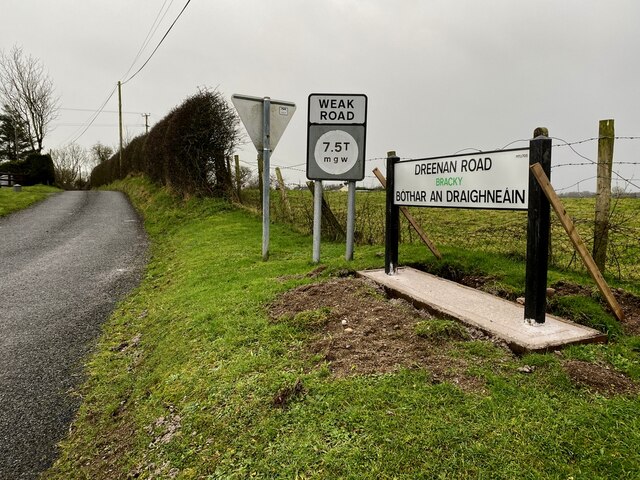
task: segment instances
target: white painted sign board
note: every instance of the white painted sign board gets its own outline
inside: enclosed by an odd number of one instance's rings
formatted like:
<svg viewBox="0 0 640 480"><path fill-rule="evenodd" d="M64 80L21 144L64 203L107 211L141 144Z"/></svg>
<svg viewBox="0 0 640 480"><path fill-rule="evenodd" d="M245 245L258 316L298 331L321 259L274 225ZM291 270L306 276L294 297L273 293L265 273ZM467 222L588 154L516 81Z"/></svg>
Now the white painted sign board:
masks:
<svg viewBox="0 0 640 480"><path fill-rule="evenodd" d="M367 112L367 99L366 95L328 94L313 94L309 96L309 123L314 124L365 124Z"/></svg>
<svg viewBox="0 0 640 480"><path fill-rule="evenodd" d="M231 99L252 141L258 152L262 152L263 146L263 98L244 95L234 94ZM274 150L296 109L296 105L292 102L270 99L270 150Z"/></svg>
<svg viewBox="0 0 640 480"><path fill-rule="evenodd" d="M367 103L367 96L362 94L310 94L308 101L307 171L307 178L314 180L326 180L351 181L362 180L364 176L366 137Z"/></svg>
<svg viewBox="0 0 640 480"><path fill-rule="evenodd" d="M444 207L490 209L527 210L528 204L529 166L529 148L476 153L471 155L458 155L398 162L395 166L394 193L394 204L405 206Z"/></svg>

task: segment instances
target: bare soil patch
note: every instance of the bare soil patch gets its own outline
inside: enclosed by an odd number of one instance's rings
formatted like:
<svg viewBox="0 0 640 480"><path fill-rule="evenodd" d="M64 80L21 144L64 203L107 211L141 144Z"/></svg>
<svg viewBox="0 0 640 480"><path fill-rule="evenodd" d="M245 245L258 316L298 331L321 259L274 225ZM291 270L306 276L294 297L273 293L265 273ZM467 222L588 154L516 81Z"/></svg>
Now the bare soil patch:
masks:
<svg viewBox="0 0 640 480"><path fill-rule="evenodd" d="M640 298L624 291L618 290L614 294L624 313L625 317L622 323L623 329L628 335L640 335Z"/></svg>
<svg viewBox="0 0 640 480"><path fill-rule="evenodd" d="M598 393L603 395L634 394L640 393L640 386L624 375L607 366L576 360L571 360L564 362L563 367L566 372L574 383L585 388L594 393Z"/></svg>
<svg viewBox="0 0 640 480"><path fill-rule="evenodd" d="M454 353L454 345L462 340L460 336L447 334L430 337L418 334L425 322L437 320L426 312L416 309L405 300L387 299L382 288L369 280L347 277L301 286L280 295L268 308L272 321L289 322L314 333L306 346L306 355L326 361L334 377L387 373L403 368L423 368L430 372L432 383L451 382L468 391L484 391L484 380L469 373L470 363L476 365L489 360L474 357L473 362ZM563 367L573 382L595 393L607 395L640 393L640 385L609 366L574 360L563 362ZM637 323L625 324L627 328L640 325L638 314L640 307L639 299L623 292L616 292L629 320ZM514 355L497 340L487 337L483 332L462 325L465 340L487 340L504 347L505 356L502 362ZM554 286L557 295L591 295L592 290L563 282ZM294 386L290 391L285 389L274 398L274 405L285 406L290 397L300 394L303 386ZM475 283L481 286L483 280L474 276Z"/></svg>
<svg viewBox="0 0 640 480"><path fill-rule="evenodd" d="M391 372L403 368L425 368L430 372L434 383L448 381L456 384L467 390L481 390L484 384L483 380L468 373L469 366L466 360L448 355L451 345L459 339L442 336L426 339L416 333L416 324L432 319L431 315L416 309L403 300L387 300L382 289L368 280L353 278L341 278L315 284L305 285L284 293L268 307L272 321L286 321L296 323L316 332L307 347L309 356L319 356L328 363L332 374L337 377ZM461 326L469 339L487 338L483 333ZM309 312L317 314L313 320ZM506 357L511 354L505 350Z"/></svg>

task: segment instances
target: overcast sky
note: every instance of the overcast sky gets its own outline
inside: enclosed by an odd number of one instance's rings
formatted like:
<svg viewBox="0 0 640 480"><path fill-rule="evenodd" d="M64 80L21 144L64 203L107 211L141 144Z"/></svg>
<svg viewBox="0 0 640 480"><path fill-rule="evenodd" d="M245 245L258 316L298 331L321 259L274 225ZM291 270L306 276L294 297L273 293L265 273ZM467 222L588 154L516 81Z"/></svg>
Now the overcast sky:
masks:
<svg viewBox="0 0 640 480"><path fill-rule="evenodd" d="M306 158L307 98L310 93L360 93L368 95L367 159L383 158L390 149L407 159L453 154L467 148L492 150L531 136L535 126L548 126L551 136L574 142L598 136L598 120L614 118L617 136L640 136L640 3L636 0L368 0L193 0L146 67L122 89L124 118L129 137L144 132L144 113L150 113L151 126L201 86L217 88L228 98L235 93L293 101L299 107L271 158L274 165L299 167L282 171L287 182L303 181ZM45 64L60 96L60 114L45 142L45 148L58 148L78 136L94 110L99 108L133 63L129 76L143 64L187 0L1 0L0 49L9 50L15 43ZM595 190L595 165L556 166L565 163L589 163L567 146L553 149L552 182L557 189ZM117 145L117 95L113 95L92 126L75 141L86 147L98 142ZM615 171L640 186L640 138L615 140ZM166 15L137 61L133 62L162 6ZM597 160L597 141L573 145L577 152L591 160ZM256 151L251 143L238 152L245 163L255 164ZM367 165L367 174L383 161L373 160ZM618 187L639 190L620 180Z"/></svg>

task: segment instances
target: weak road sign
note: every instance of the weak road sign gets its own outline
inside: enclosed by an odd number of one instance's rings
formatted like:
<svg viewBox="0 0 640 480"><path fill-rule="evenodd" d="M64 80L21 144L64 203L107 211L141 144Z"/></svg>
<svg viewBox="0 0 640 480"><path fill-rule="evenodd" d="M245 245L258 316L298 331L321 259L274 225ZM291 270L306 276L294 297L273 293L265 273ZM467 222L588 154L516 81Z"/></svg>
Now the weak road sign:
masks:
<svg viewBox="0 0 640 480"><path fill-rule="evenodd" d="M352 181L364 179L367 105L367 96L360 94L310 94L309 99L307 149L307 178L315 180L347 180Z"/></svg>

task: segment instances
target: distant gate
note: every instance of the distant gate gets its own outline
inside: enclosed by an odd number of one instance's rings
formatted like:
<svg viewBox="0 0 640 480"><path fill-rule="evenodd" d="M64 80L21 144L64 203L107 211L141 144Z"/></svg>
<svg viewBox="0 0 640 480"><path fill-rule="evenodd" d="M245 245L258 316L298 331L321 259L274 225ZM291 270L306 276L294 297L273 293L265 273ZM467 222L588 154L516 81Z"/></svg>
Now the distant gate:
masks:
<svg viewBox="0 0 640 480"><path fill-rule="evenodd" d="M16 174L8 172L0 172L0 187L7 186L5 187L10 187L16 184L23 184L26 178L26 175L20 174Z"/></svg>

